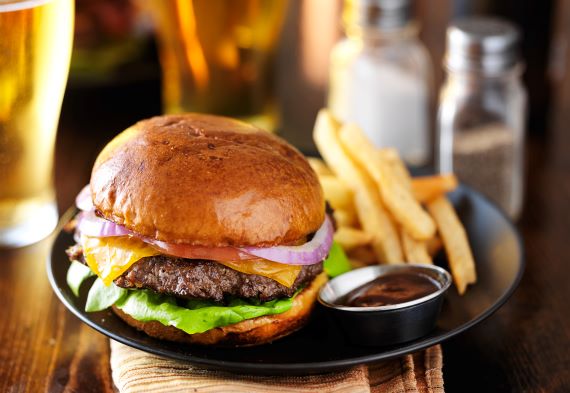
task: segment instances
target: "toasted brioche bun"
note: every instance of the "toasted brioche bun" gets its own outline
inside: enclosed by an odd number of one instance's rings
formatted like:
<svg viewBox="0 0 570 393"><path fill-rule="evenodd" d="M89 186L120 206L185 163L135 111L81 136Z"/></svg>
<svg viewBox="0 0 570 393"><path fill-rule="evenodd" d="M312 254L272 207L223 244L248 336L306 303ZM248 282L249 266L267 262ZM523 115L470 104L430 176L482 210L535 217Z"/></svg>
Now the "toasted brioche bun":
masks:
<svg viewBox="0 0 570 393"><path fill-rule="evenodd" d="M234 346L250 346L268 343L292 333L301 328L308 319L317 297L319 289L327 280L326 272L322 272L299 294L295 298L291 309L281 314L263 316L247 320L231 325L212 329L203 333L190 335L172 326L166 326L157 321L141 322L136 320L113 305L113 310L123 321L153 337L164 340L203 345Z"/></svg>
<svg viewBox="0 0 570 393"><path fill-rule="evenodd" d="M251 125L229 118L199 114L157 116L137 123L114 138L102 151L95 162L90 181L94 205L104 217L141 235L167 242L211 247L230 246L270 246L295 242L316 231L324 220L325 204L322 190L317 177L301 153L281 139Z"/></svg>

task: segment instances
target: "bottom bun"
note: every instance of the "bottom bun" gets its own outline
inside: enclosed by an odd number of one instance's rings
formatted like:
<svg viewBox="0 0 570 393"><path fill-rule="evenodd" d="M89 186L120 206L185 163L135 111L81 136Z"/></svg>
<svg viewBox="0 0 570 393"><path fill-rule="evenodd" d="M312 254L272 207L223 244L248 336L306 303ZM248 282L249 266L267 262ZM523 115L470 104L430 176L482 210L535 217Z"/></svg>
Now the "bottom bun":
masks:
<svg viewBox="0 0 570 393"><path fill-rule="evenodd" d="M327 280L326 272L322 272L302 291L294 298L292 308L282 314L268 315L246 320L238 323L222 327L215 328L202 333L188 334L181 330L172 326L166 326L156 321L140 322L113 305L113 311L126 323L144 332L148 335L159 339L193 344L227 346L253 346L271 342L294 332L304 326L315 303L320 288Z"/></svg>

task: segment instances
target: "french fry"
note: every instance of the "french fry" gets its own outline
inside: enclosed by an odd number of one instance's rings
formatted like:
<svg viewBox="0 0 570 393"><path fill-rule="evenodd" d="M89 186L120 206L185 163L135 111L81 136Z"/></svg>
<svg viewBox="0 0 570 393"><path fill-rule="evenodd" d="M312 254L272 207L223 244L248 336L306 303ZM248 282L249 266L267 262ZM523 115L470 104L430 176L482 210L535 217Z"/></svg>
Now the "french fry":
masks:
<svg viewBox="0 0 570 393"><path fill-rule="evenodd" d="M355 204L358 217L363 229L367 232L372 234L373 238L371 244L376 254L379 263L386 263L390 264L399 263L403 263L404 259L396 227L389 214L386 210L377 192L371 183L366 182L364 189L355 193Z"/></svg>
<svg viewBox="0 0 570 393"><path fill-rule="evenodd" d="M373 146L357 125L348 124L341 127L339 134L342 143L353 159L364 168L375 181L383 202L394 217L405 229L410 235L419 240L427 240L435 234L435 225L432 219L416 200L410 190L402 184L398 175Z"/></svg>
<svg viewBox="0 0 570 393"><path fill-rule="evenodd" d="M458 185L458 180L454 174L443 174L439 175L418 177L413 178L412 182L411 182L413 194L418 201L422 203L426 203L455 189Z"/></svg>
<svg viewBox="0 0 570 393"><path fill-rule="evenodd" d="M378 150L378 153L381 157L392 169L395 175L400 181L403 187L409 190L412 188L412 179L410 174L406 166L401 159L396 149L392 148L383 148Z"/></svg>
<svg viewBox="0 0 570 393"><path fill-rule="evenodd" d="M334 176L330 176L319 176L319 180L324 192L325 199L329 202L333 209L341 209L354 210L353 196L352 192L348 186L338 178Z"/></svg>
<svg viewBox="0 0 570 393"><path fill-rule="evenodd" d="M364 230L373 235L372 246L380 263L400 263L404 260L396 227L384 207L377 189L368 175L357 166L345 151L338 137L338 124L326 109L319 111L316 121L313 136L320 153L331 170L351 188L353 192L357 215Z"/></svg>
<svg viewBox="0 0 570 393"><path fill-rule="evenodd" d="M378 263L376 255L373 250L370 246L360 246L348 251L347 252L347 256L351 259L357 260L361 262L366 265L376 264Z"/></svg>
<svg viewBox="0 0 570 393"><path fill-rule="evenodd" d="M330 169L328 167L323 160L315 157L308 157L307 159L310 165L315 172L320 176L332 176L334 175Z"/></svg>
<svg viewBox="0 0 570 393"><path fill-rule="evenodd" d="M474 261L465 230L462 225L452 205L445 196L440 196L427 204L428 210L434 219L436 223L444 245L448 259L451 272L459 294L463 295L468 285L476 282L476 274Z"/></svg>
<svg viewBox="0 0 570 393"><path fill-rule="evenodd" d="M334 239L346 252L360 246L369 245L374 237L371 234L355 228L341 226L337 230L334 235Z"/></svg>
<svg viewBox="0 0 570 393"><path fill-rule="evenodd" d="M363 267L369 266L372 264L368 263L364 262L364 261L352 258L349 258L349 262L352 268L353 269L357 269Z"/></svg>
<svg viewBox="0 0 570 393"><path fill-rule="evenodd" d="M400 228L401 232L402 246L406 260L406 262L410 263L419 264L434 264L428 250L426 241L417 240L412 237L401 227Z"/></svg>
<svg viewBox="0 0 570 393"><path fill-rule="evenodd" d="M429 243L435 236L425 241L416 240L411 236L400 226L402 245L407 263L433 264L432 258L434 254L430 254ZM412 184L413 180L406 166L402 160L397 150L390 148L382 148L377 152L381 157L391 168L401 186L413 192ZM441 240L438 246L441 247Z"/></svg>
<svg viewBox="0 0 570 393"><path fill-rule="evenodd" d="M438 254L441 249L443 245L441 238L437 235L427 241L426 244L428 251L429 255L433 258Z"/></svg>
<svg viewBox="0 0 570 393"><path fill-rule="evenodd" d="M343 209L337 209L333 211L333 216L338 227L352 227L356 226L358 219L357 221L356 213L354 209L349 210Z"/></svg>

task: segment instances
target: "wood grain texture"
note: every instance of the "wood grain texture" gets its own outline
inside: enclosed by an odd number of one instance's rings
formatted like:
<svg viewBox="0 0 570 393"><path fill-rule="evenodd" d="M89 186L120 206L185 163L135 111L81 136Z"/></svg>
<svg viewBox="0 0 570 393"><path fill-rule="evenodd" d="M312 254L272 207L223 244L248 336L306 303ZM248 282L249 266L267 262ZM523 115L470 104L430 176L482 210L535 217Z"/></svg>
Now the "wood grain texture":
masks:
<svg viewBox="0 0 570 393"><path fill-rule="evenodd" d="M36 392L43 391L58 392L62 391L87 392L113 391L110 375L108 342L105 338L81 323L68 312L51 291L45 270L45 260L50 247L50 238L30 247L15 251L1 253L0 286L0 298L3 304L0 330L0 392Z"/></svg>

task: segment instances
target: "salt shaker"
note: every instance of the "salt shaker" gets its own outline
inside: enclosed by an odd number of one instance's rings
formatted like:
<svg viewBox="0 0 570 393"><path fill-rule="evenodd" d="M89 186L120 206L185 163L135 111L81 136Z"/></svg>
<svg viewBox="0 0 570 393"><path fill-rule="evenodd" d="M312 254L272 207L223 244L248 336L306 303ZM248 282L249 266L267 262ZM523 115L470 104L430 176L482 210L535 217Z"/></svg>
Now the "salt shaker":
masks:
<svg viewBox="0 0 570 393"><path fill-rule="evenodd" d="M418 166L426 164L433 157L430 136L429 106L432 96L432 65L427 51L418 38L418 27L411 21L410 0L344 0L343 21L346 37L335 45L331 54L330 77L328 104L331 113L344 122L353 122L360 126L377 147L396 147L407 164Z"/></svg>
<svg viewBox="0 0 570 393"><path fill-rule="evenodd" d="M441 90L437 124L437 165L441 173L454 172L461 181L480 191L494 201L513 219L518 218L522 206L523 174L524 125L526 105L526 92L521 82L522 65L518 56L519 31L510 23L496 18L469 18L454 22L447 30L447 48L443 63L448 76Z"/></svg>

